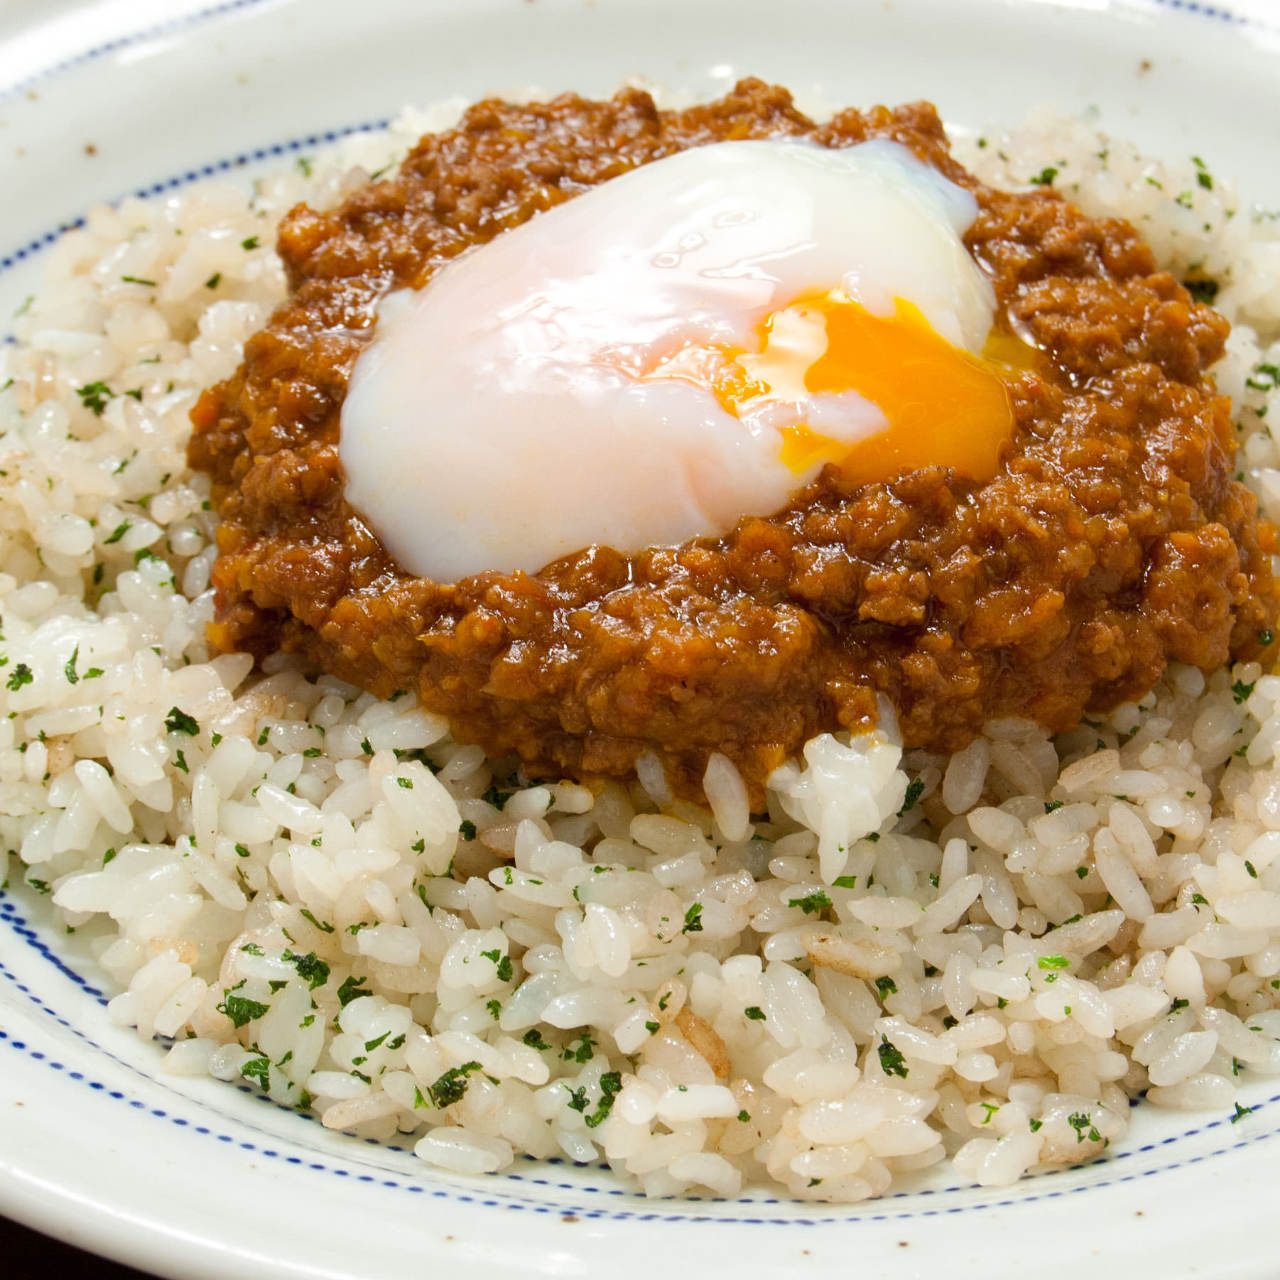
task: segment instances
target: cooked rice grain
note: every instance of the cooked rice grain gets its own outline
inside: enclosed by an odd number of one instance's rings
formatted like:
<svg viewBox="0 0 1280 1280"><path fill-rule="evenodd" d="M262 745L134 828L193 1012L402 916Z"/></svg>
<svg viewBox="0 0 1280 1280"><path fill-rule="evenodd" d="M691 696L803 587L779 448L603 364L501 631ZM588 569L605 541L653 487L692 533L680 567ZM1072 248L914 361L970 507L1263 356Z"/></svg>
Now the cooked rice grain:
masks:
<svg viewBox="0 0 1280 1280"><path fill-rule="evenodd" d="M880 733L858 739L822 735L773 777L768 814L752 818L737 771L716 755L704 779L711 812L673 801L654 759L641 758L637 785L524 784L511 765L450 741L445 723L404 697L385 702L277 658L256 676L247 657L208 655L213 525L202 480L184 470L187 413L201 387L228 374L284 287L272 244L278 215L298 198L330 203L426 130L447 123L452 107L414 116L246 192L218 183L93 212L48 253L48 282L19 320L0 401L1 829L14 876L45 893L118 986L110 1016L166 1043L166 1070L253 1081L278 1102L314 1108L326 1126L388 1141L407 1134L424 1162L461 1175L501 1170L517 1153L608 1161L651 1196L701 1190L728 1197L770 1178L798 1198L849 1202L885 1193L898 1177L950 1159L962 1175L988 1185L1092 1157L1124 1136L1131 1096L1176 1109L1229 1108L1240 1076L1280 1071L1280 679L1248 664L1210 675L1175 667L1153 694L1053 741L1029 724L1004 720L951 759L900 753L887 704ZM1236 402L1244 472L1272 516L1280 516L1280 458L1263 420L1280 416L1280 237L1276 223L1238 210L1227 182L1199 183L1195 161L1161 166L1078 121L1039 117L1012 136L969 141L965 158L988 179L1019 184L1053 166L1054 184L1089 210L1131 217L1180 276L1212 281L1236 331L1215 376Z"/></svg>

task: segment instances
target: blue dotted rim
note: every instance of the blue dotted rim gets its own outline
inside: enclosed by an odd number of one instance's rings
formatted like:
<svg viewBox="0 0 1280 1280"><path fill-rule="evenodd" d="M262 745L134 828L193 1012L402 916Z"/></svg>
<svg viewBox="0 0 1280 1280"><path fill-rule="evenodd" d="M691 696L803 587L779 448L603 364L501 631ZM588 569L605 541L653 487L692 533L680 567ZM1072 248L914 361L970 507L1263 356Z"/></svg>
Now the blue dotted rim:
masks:
<svg viewBox="0 0 1280 1280"><path fill-rule="evenodd" d="M21 95L38 84L81 66L148 40L189 30L232 13L258 8L272 0L224 0L219 3L186 15L126 33L49 64L22 78L0 88L0 104ZM1280 28L1257 18L1236 12L1221 4L1203 3L1199 0L1145 0L1146 4L1176 13L1207 19L1244 29L1275 31Z"/></svg>
<svg viewBox="0 0 1280 1280"><path fill-rule="evenodd" d="M145 1103L71 1068L0 1029L0 1042L95 1092L197 1134L286 1164L441 1199L545 1214L643 1221L684 1222L709 1221L748 1225L816 1225L839 1221L900 1221L1018 1206L1138 1180L1204 1162L1280 1134L1280 1130L1252 1134L1226 1146L1176 1162L1077 1185L990 1201L910 1211L868 1213L853 1205L803 1217L738 1217L692 1212L667 1213L593 1208L585 1205L539 1204L508 1197L494 1198L369 1173L278 1151L263 1143L248 1141ZM128 193L141 198L155 197L198 181L389 126L388 119L376 119L256 148L175 174ZM0 100L41 80L140 41L193 26L229 12L257 7L270 0L230 0L198 12L100 45L37 73L0 94ZM0 922L96 1003L105 1006L108 998L39 939L10 896L0 891ZM189 1099L116 1056L63 1018L0 963L0 972L29 1002L97 1053L189 1103ZM55 243L62 234L84 225L84 216L78 216L0 256L0 272L13 269ZM1139 1147L1118 1151L1091 1161L1089 1168L1118 1163L1228 1125L1230 1119L1219 1119ZM1262 29L1261 23L1224 9L1190 0L1147 0L1161 7ZM629 1192L509 1173L492 1175L506 1180L578 1193L624 1196ZM977 1188L969 1184L892 1193L876 1202L973 1193ZM809 1202L771 1198L736 1199L688 1197L682 1203L809 1206ZM244 1132L255 1132L270 1141L282 1141L240 1118L213 1113ZM257 1101L312 1124L313 1118L275 1104L255 1090L240 1086ZM1072 1169L1057 1169L1033 1177L1034 1184L1070 1176ZM1280 1102L1278 1093L1252 1106L1255 1114ZM558 1159L538 1161L522 1157L541 1168L566 1163ZM382 1150L405 1150L366 1139Z"/></svg>
<svg viewBox="0 0 1280 1280"><path fill-rule="evenodd" d="M200 166L196 166L122 194L116 200L131 196L145 199L162 195L195 182L244 169L250 166L338 142L353 135L387 129L392 121L386 118L379 118L319 132L237 153ZM0 255L0 272L14 268L51 246L65 233L85 225L84 215L78 215Z"/></svg>
<svg viewBox="0 0 1280 1280"><path fill-rule="evenodd" d="M0 1045L21 1053L106 1098L200 1136L300 1168L441 1200L550 1215L571 1214L582 1218L674 1222L711 1221L741 1225L812 1226L827 1223L905 1221L1019 1206L1135 1181L1196 1165L1280 1135L1278 1130L1246 1131L1227 1145L1158 1166L1042 1191L1028 1188L1071 1178L1074 1169L1056 1169L1021 1182L1019 1192L991 1200L871 1213L859 1206L816 1207L807 1202L769 1197L748 1198L686 1197L679 1212L599 1207L601 1203L545 1204L511 1190L487 1196L437 1184L427 1171L417 1180L387 1176L387 1171L346 1156L346 1168L333 1159L317 1160L313 1151L299 1154L278 1149L292 1141L201 1103L202 1121L213 1116L237 1132L227 1132L163 1107L152 1106L78 1070L0 1029ZM10 895L0 893L0 923L97 1005L108 1003L102 992L43 942ZM1 962L0 973L24 999L96 1053L191 1107L192 1100L124 1060L87 1035L37 995ZM1232 1120L1224 1117L1150 1143L1100 1157L1086 1166L1091 1169L1123 1162L1216 1130L1228 1131ZM546 1187L579 1195L636 1196L628 1191L508 1172L489 1176L530 1187ZM982 1193L971 1184L893 1193L873 1203L884 1205L896 1200L943 1199ZM806 1208L806 1216L772 1216L767 1211L738 1216L697 1210L698 1203L740 1205L755 1210L782 1203ZM252 1089L241 1087L256 1100L305 1124L315 1120L278 1105ZM1252 1105L1254 1117L1280 1102L1280 1093ZM538 1161L522 1158L540 1169L565 1163L561 1160ZM368 1139L371 1146L404 1152Z"/></svg>

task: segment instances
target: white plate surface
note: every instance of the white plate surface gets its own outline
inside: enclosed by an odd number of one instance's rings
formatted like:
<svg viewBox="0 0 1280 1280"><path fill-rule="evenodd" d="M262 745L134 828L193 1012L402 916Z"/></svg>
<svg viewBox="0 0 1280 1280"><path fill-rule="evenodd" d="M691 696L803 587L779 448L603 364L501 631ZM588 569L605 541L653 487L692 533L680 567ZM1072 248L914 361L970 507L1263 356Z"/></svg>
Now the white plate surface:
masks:
<svg viewBox="0 0 1280 1280"><path fill-rule="evenodd" d="M0 1210L81 1245L171 1277L395 1277L443 1272L490 1278L601 1275L631 1280L675 1267L700 1277L894 1275L942 1278L1079 1275L1273 1277L1280 1273L1280 1239L1271 1228L1280 1171L1280 1095L1274 1082L1246 1086L1244 1120L1135 1110L1130 1137L1105 1159L993 1192L942 1179L865 1205L836 1209L775 1199L643 1201L596 1168L520 1161L508 1173L475 1180L438 1177L408 1154L346 1138L231 1085L161 1077L160 1050L109 1024L94 969L45 918L38 900L0 895ZM1195 152L1253 199L1280 206L1280 8L1270 0L532 0L108 0L98 3L9 0L0 13L0 309L5 316L33 286L42 248L93 201L179 186L203 173L259 169L313 148L328 137L391 117L401 104L527 85L605 93L631 73L710 95L748 72L852 103L932 97L950 122L973 128L1020 119L1034 105L1097 109L1100 126L1167 157Z"/></svg>

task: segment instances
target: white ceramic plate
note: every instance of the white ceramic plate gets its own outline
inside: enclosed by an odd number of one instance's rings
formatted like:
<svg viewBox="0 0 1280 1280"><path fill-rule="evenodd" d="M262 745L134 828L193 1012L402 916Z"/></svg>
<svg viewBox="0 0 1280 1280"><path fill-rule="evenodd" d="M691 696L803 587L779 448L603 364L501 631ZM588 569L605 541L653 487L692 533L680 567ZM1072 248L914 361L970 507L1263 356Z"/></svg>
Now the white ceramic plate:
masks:
<svg viewBox="0 0 1280 1280"><path fill-rule="evenodd" d="M0 897L0 1210L68 1240L166 1275L188 1277L395 1277L443 1269L479 1278L605 1274L627 1280L675 1268L702 1276L842 1276L852 1270L923 1277L1076 1276L1089 1267L1139 1280L1186 1274L1258 1278L1280 1275L1280 1240L1270 1228L1280 1164L1280 1097L1273 1083L1247 1086L1243 1120L1136 1110L1131 1136L1105 1159L993 1192L943 1180L850 1209L768 1199L645 1202L595 1168L521 1161L510 1172L472 1181L435 1176L411 1155L336 1135L243 1089L159 1076L160 1050L109 1024L93 967L25 895ZM746 72L855 103L931 96L949 121L973 127L1018 120L1035 104L1098 109L1101 126L1161 155L1199 154L1256 200L1280 205L1280 17L1270 0L668 0L240 0L202 6L189 0L7 1L0 22L0 316L32 289L41 250L92 201L172 188L202 175L277 164L339 133L387 118L402 104L531 84L603 93L634 72L709 95Z"/></svg>

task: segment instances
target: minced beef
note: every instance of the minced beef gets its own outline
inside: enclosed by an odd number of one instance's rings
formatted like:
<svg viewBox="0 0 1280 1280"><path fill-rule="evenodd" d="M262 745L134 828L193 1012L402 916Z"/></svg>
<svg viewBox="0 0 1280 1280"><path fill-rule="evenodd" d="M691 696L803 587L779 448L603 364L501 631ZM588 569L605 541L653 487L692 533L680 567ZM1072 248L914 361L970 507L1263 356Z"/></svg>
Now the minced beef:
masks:
<svg viewBox="0 0 1280 1280"><path fill-rule="evenodd" d="M879 691L896 706L905 743L948 752L965 745L992 716L1025 715L1056 731L1150 689L1171 659L1207 668L1268 653L1278 606L1269 563L1276 536L1232 474L1235 446L1228 404L1203 372L1223 352L1227 321L1193 301L1125 221L1088 218L1049 190L1006 194L983 186L952 160L936 112L927 104L844 112L819 125L797 112L785 90L746 80L721 100L680 111L659 111L646 93L627 89L608 102L567 95L541 105L481 102L452 130L423 138L391 179L367 185L328 213L298 205L283 222L278 241L292 290L229 379L204 393L193 412L192 465L211 473L220 520L214 645L264 655L287 649L381 695L412 687L426 706L449 716L457 738L521 757L531 774L627 777L641 752L656 752L678 792L696 796L709 753L721 751L736 762L757 802L770 771L816 732L871 724ZM932 467L856 488L831 467L779 513L743 519L728 535L627 555L595 545L532 574L492 572L445 584L406 575L346 500L338 447L340 409L354 362L371 336L377 302L389 289L424 286L449 259L601 181L681 149L724 140L783 136L841 148L875 136L895 139L976 195L980 210L966 243L995 285L999 326L1041 349L1041 366L1011 382L1016 434L995 478L979 485Z"/></svg>

